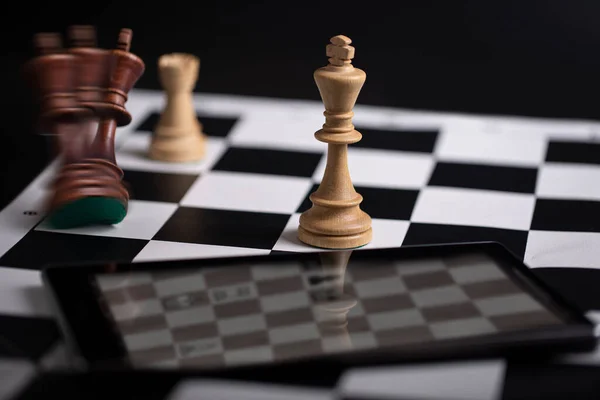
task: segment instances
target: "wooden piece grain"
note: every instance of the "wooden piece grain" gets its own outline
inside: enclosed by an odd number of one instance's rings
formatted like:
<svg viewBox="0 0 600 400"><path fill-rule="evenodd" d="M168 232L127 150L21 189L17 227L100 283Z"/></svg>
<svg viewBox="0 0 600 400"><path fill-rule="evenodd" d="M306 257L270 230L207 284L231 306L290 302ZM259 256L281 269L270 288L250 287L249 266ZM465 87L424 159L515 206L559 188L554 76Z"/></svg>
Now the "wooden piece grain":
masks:
<svg viewBox="0 0 600 400"><path fill-rule="evenodd" d="M200 62L199 58L191 54L179 53L172 53L161 56L158 62L159 78L165 92L165 106L155 130L149 149L149 158L166 162L191 162L201 160L205 153L205 136L202 130L202 124L198 121L193 101L192 93L198 77Z"/></svg>
<svg viewBox="0 0 600 400"><path fill-rule="evenodd" d="M309 196L313 206L301 215L298 231L298 239L307 244L320 248L343 249L360 247L370 242L372 238L371 217L360 208L363 197L354 190L348 167L348 145L360 141L362 136L355 128L352 122L354 106L366 78L366 73L350 64L354 53L354 49L347 49L350 39L342 36L337 36L331 39L331 45L337 49L328 48L327 54L331 56L329 65L318 69L313 75L325 107L324 115L326 120L322 128L315 133L316 139L328 144L327 161L326 168L319 188Z"/></svg>

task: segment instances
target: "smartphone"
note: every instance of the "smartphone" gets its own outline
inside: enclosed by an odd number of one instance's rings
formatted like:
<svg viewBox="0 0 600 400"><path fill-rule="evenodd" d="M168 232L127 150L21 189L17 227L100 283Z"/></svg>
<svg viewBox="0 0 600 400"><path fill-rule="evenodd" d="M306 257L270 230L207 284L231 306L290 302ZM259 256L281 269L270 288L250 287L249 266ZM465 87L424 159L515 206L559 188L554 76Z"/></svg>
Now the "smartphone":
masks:
<svg viewBox="0 0 600 400"><path fill-rule="evenodd" d="M210 372L222 377L249 372L281 373L286 367L303 368L306 374L316 373L313 366L338 371L355 366L394 364L426 360L545 355L560 352L587 351L595 347L594 324L575 308L536 278L526 265L500 244L492 242L413 246L388 249L329 251L191 260L91 265L64 265L47 267L43 272L43 280L51 295L61 326L78 364L98 368Z"/></svg>

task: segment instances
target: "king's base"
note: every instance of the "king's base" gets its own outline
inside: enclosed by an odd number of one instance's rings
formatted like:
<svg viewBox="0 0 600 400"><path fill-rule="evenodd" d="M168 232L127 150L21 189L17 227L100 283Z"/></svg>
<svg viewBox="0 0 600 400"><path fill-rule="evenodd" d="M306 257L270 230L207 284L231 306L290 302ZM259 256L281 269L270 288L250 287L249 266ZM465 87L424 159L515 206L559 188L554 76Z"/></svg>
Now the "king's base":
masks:
<svg viewBox="0 0 600 400"><path fill-rule="evenodd" d="M200 161L205 156L205 136L201 133L194 133L183 136L174 136L155 134L153 137L148 154L149 158L159 161L176 163Z"/></svg>
<svg viewBox="0 0 600 400"><path fill-rule="evenodd" d="M337 250L359 248L369 243L372 239L372 228L369 227L367 230L359 233L348 235L327 235L315 233L307 230L300 226L298 227L298 239L304 243L311 246L320 248Z"/></svg>
<svg viewBox="0 0 600 400"><path fill-rule="evenodd" d="M117 198L100 197L88 197L82 198L63 204L50 212L47 218L47 220L51 227L57 229L68 229L80 227L99 225L112 225L120 223L125 217L127 213L127 205Z"/></svg>

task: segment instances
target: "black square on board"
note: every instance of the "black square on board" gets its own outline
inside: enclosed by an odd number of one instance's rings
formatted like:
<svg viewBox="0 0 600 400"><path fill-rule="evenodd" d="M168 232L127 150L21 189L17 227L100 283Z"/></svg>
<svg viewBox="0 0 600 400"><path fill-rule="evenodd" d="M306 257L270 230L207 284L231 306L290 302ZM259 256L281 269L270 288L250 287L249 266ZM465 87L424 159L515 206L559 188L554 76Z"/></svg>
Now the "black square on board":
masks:
<svg viewBox="0 0 600 400"><path fill-rule="evenodd" d="M269 254L272 255L282 255L297 254L297 252L288 251L278 250L271 250Z"/></svg>
<svg viewBox="0 0 600 400"><path fill-rule="evenodd" d="M418 190L408 190L365 187L355 186L355 190L363 196L363 201L359 207L372 217L370 218L401 220L410 220L419 192ZM312 205L309 196L318 189L319 184L315 184L310 190L299 207L296 212L301 213L309 209Z"/></svg>
<svg viewBox="0 0 600 400"><path fill-rule="evenodd" d="M549 266L534 268L533 272L543 281L558 293L562 295L582 312L586 312L590 310L600 310L600 296L598 296L598 286L597 282L600 282L600 269L560 267Z"/></svg>
<svg viewBox="0 0 600 400"><path fill-rule="evenodd" d="M203 126L203 130L204 134L210 137L227 137L230 132L239 119L232 117L213 116L197 113L197 117ZM152 132L160 119L160 113L151 113L145 120L136 127L135 131Z"/></svg>
<svg viewBox="0 0 600 400"><path fill-rule="evenodd" d="M301 152L270 149L244 148L234 147L230 147L212 169L214 170L253 173L276 175L306 177L311 177L316 169L323 155L322 153Z"/></svg>
<svg viewBox="0 0 600 400"><path fill-rule="evenodd" d="M546 158L546 162L559 162L585 164L600 164L600 143L576 142L553 140L548 143Z"/></svg>
<svg viewBox="0 0 600 400"><path fill-rule="evenodd" d="M236 247L264 249L272 249L282 233L290 217L286 214L278 214L199 208L179 207L153 238L155 240Z"/></svg>
<svg viewBox="0 0 600 400"><path fill-rule="evenodd" d="M146 171L128 170L124 170L124 180L128 187L132 199L161 202L179 203L196 180L199 175L187 174L162 173Z"/></svg>
<svg viewBox="0 0 600 400"><path fill-rule="evenodd" d="M439 132L436 130L415 130L393 129L378 129L356 126L356 128L362 135L361 141L352 145L353 147L377 149L427 153L433 153Z"/></svg>
<svg viewBox="0 0 600 400"><path fill-rule="evenodd" d="M0 337L3 339L0 343L0 358L19 359L28 359L34 361L39 361L61 338L60 332L54 320L49 318L38 318L19 316L0 315Z"/></svg>
<svg viewBox="0 0 600 400"><path fill-rule="evenodd" d="M579 232L600 232L600 202L594 201L572 200L544 199L537 199L533 216L531 227L532 230L560 231Z"/></svg>
<svg viewBox="0 0 600 400"><path fill-rule="evenodd" d="M101 263L115 261L131 262L149 241L145 240L64 233L33 230L25 235L21 240L0 258L0 265L17 268L40 269L46 265L52 264Z"/></svg>
<svg viewBox="0 0 600 400"><path fill-rule="evenodd" d="M420 245L462 243L471 242L488 241L499 242L521 259L524 258L528 234L528 231L521 231L495 228L451 225L416 223L411 223L403 242L403 246L412 245Z"/></svg>
<svg viewBox="0 0 600 400"><path fill-rule="evenodd" d="M527 193L534 193L536 188L537 172L537 168L514 167L468 164L444 162L438 162L433 172L429 182L429 186L436 186L455 187L508 192Z"/></svg>

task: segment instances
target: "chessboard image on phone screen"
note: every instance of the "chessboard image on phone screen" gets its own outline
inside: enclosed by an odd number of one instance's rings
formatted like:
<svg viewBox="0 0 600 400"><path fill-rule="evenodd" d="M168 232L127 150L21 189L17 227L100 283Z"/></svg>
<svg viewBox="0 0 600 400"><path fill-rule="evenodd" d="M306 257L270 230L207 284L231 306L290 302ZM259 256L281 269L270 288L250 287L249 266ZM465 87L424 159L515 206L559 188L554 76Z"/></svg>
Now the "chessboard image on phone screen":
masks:
<svg viewBox="0 0 600 400"><path fill-rule="evenodd" d="M94 279L106 310L124 344L130 364L146 367L220 367L272 362L310 356L439 341L564 324L563 318L534 297L492 259L483 253L455 255L427 259L394 261L351 261L351 252L326 252L319 255L321 262L312 263L287 261L280 265L242 265L223 268L208 268L152 272L127 272L96 275Z"/></svg>

